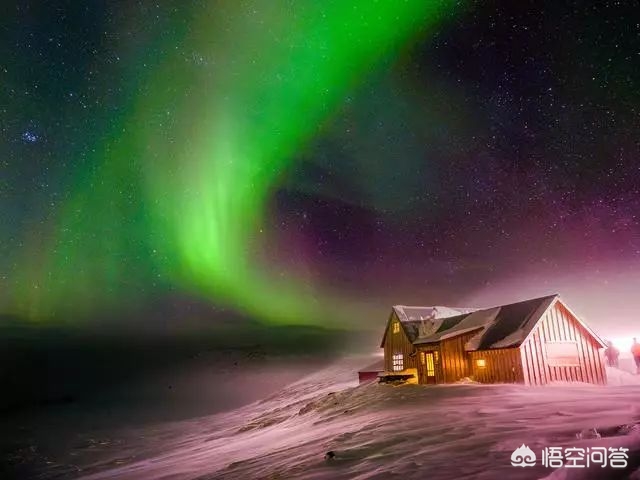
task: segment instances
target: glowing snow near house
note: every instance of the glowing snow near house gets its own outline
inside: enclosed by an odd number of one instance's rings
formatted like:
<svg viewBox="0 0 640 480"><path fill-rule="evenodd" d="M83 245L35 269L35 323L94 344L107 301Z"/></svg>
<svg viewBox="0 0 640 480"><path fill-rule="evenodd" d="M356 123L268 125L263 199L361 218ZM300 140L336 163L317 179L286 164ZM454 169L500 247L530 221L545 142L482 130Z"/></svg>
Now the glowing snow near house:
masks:
<svg viewBox="0 0 640 480"><path fill-rule="evenodd" d="M263 400L226 412L186 421L152 425L109 435L95 432L95 444L72 451L70 466L52 459L38 478L69 478L86 480L191 479L363 479L367 478L448 479L468 478L492 480L499 478L519 479L550 478L588 479L610 478L616 473L625 478L640 467L640 435L634 426L639 414L640 377L622 371L608 372L612 385L603 386L580 384L543 386L459 384L431 386L415 385L392 386L373 383L358 385L355 370L371 358L360 357L340 360L311 374ZM628 448L628 468L553 469L540 465L541 452L546 447L589 448ZM511 465L513 452L524 444L538 457L534 466L516 467Z"/></svg>

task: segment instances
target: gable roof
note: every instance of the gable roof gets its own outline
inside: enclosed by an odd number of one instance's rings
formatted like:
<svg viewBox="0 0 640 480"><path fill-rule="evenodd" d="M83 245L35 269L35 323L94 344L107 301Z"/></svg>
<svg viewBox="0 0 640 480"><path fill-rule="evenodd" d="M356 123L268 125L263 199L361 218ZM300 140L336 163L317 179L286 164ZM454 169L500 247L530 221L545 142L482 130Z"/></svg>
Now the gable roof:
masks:
<svg viewBox="0 0 640 480"><path fill-rule="evenodd" d="M477 331L479 332L467 342L466 350L482 350L494 348L518 347L524 340L544 313L558 297L558 294L543 297L475 311L471 313L447 319L443 327L430 336L416 339L413 344L425 344L432 343L466 333Z"/></svg>
<svg viewBox="0 0 640 480"><path fill-rule="evenodd" d="M477 331L476 335L471 338L464 347L468 351L518 347L526 341L539 321L554 304L560 302L580 325L602 346L606 346L602 340L561 301L559 295L555 294L547 296L500 306L475 311L471 313L445 319L440 329L426 337L418 337L413 343L417 345L432 343L467 333Z"/></svg>
<svg viewBox="0 0 640 480"><path fill-rule="evenodd" d="M395 305L393 308L397 314L401 321L419 321L430 318L438 318L436 319L451 317L471 312L477 310L473 308L465 308L442 306L415 306Z"/></svg>
<svg viewBox="0 0 640 480"><path fill-rule="evenodd" d="M423 321L429 319L435 320L437 325L441 324L442 319L470 312L476 310L471 308L463 308L440 306L416 306L394 305L385 328L380 347L384 347L386 337L391 320L395 314L403 330L409 341L413 343L419 335L419 328Z"/></svg>
<svg viewBox="0 0 640 480"><path fill-rule="evenodd" d="M599 345L606 347L602 339L581 320L560 298L558 294L554 294L542 297L484 309L455 309L448 307L412 307L394 306L390 320L395 312L409 340L415 345L429 344L467 333L478 332L465 345L466 351L519 347L529 338L538 322L552 306L559 302ZM412 309L409 313L414 315L430 309L441 309L445 316L436 317L435 327L428 336L420 336L420 326L424 321L412 319L403 310ZM465 312L457 315L445 315L457 310ZM387 324L381 347L384 343L388 328Z"/></svg>
<svg viewBox="0 0 640 480"><path fill-rule="evenodd" d="M482 350L494 348L507 348L520 346L549 308L558 300L559 295L552 295L501 306L495 320L482 334L479 338L472 339L467 346L467 350Z"/></svg>
<svg viewBox="0 0 640 480"><path fill-rule="evenodd" d="M442 323L438 329L431 335L424 337L419 337L412 343L417 344L422 344L435 343L445 339L487 328L494 322L500 310L499 306L494 308L478 310L473 312L443 319Z"/></svg>

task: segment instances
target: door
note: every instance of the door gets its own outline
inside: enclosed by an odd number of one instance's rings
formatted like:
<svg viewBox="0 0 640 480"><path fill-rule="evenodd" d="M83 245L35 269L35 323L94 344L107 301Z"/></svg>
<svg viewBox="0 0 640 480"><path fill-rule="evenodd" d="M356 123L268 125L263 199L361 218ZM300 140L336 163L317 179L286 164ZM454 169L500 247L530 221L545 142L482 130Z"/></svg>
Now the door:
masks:
<svg viewBox="0 0 640 480"><path fill-rule="evenodd" d="M423 379L421 383L432 384L436 384L435 358L434 352L431 351L427 352L420 352L420 356L421 372Z"/></svg>

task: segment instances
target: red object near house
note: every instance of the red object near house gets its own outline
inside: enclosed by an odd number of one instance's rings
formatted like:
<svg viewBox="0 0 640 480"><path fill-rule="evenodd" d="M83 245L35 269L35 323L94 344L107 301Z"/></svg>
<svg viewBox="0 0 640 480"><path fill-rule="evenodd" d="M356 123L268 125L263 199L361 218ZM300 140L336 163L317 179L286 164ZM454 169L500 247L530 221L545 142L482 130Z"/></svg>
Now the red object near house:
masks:
<svg viewBox="0 0 640 480"><path fill-rule="evenodd" d="M368 366L359 371L358 372L359 384L366 383L378 380L379 375L384 371L384 360L380 358L380 360L371 365Z"/></svg>

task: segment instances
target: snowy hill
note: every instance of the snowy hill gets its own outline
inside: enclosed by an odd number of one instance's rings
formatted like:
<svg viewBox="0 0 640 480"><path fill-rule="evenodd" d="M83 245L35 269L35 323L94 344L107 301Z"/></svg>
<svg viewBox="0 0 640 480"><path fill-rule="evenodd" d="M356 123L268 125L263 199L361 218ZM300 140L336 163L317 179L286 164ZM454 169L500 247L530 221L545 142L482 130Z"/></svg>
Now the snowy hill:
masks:
<svg viewBox="0 0 640 480"><path fill-rule="evenodd" d="M535 388L512 385L395 386L372 384L358 386L354 384L354 373L363 362L361 358L340 361L290 385L278 393L234 411L130 431L117 438L96 438L95 444L73 451L74 466L53 465L37 478L120 479L243 479L459 479L616 478L628 478L638 466L640 438L633 429L619 428L639 421L640 411L637 400L640 393L639 377L621 372L615 378L616 383L634 383L630 385L595 386L591 385L552 386ZM627 471L604 468L554 470L546 467L517 468L510 465L510 454L523 443L537 452L546 446L566 447L625 446L635 455ZM576 437L594 427L603 438Z"/></svg>

